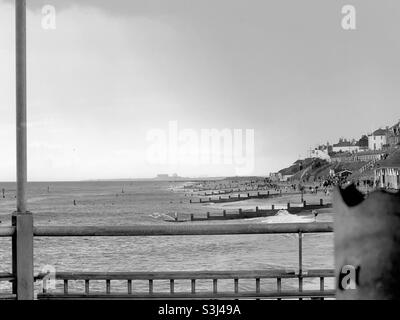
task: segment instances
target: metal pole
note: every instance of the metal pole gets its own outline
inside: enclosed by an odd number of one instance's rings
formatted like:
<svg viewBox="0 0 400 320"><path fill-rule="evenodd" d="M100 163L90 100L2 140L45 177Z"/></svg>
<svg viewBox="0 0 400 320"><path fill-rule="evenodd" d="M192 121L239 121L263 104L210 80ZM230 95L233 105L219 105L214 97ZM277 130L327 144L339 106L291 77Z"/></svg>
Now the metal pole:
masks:
<svg viewBox="0 0 400 320"><path fill-rule="evenodd" d="M27 211L26 202L27 168L27 148L26 103L26 0L15 0L15 19L16 23L15 27L16 41L16 117L17 183L17 210L12 215L12 224L15 228L15 232L12 238L12 266L15 279L13 283L13 291L16 295L18 300L32 300L34 296L33 257L33 218L31 213Z"/></svg>
<svg viewBox="0 0 400 320"><path fill-rule="evenodd" d="M302 292L303 290L303 286L302 269L302 239L303 235L302 232L300 232L298 233L299 239L299 291Z"/></svg>
<svg viewBox="0 0 400 320"><path fill-rule="evenodd" d="M27 142L26 109L26 0L15 0L15 7L16 29L16 117L17 169L17 212L23 213L27 212L26 203L27 165Z"/></svg>

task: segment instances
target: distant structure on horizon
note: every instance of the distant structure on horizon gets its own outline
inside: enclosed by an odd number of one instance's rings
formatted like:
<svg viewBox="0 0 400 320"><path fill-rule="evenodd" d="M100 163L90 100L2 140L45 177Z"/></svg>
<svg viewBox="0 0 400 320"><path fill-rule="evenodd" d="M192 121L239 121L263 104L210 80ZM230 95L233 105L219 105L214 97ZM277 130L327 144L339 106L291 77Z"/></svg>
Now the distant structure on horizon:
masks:
<svg viewBox="0 0 400 320"><path fill-rule="evenodd" d="M179 174L175 173L170 176L169 174L157 174L157 176L153 179L160 180L173 180L186 179L177 175Z"/></svg>
<svg viewBox="0 0 400 320"><path fill-rule="evenodd" d="M162 179L169 178L169 175L167 174L157 174L157 177L155 178Z"/></svg>

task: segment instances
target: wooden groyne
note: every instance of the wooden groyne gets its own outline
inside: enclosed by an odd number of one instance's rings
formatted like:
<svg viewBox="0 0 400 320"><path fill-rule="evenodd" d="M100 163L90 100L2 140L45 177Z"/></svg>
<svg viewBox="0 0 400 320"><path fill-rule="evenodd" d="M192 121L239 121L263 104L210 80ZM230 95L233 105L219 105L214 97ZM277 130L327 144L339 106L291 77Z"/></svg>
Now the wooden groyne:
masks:
<svg viewBox="0 0 400 320"><path fill-rule="evenodd" d="M208 211L205 216L195 216L194 214L190 214L190 219L179 219L178 213L176 214L174 220L164 220L170 222L177 222L198 221L221 220L248 219L253 218L266 217L273 216L277 214L279 210L287 210L291 214L298 214L307 211L328 208L332 207L331 203L324 204L321 198L319 204L307 204L305 200L302 205L287 203L286 205L280 204L278 205L272 204L270 209L261 209L257 206L255 210L247 209L245 210L240 208L240 209L233 211L227 212L227 210L223 210L221 214L212 214Z"/></svg>
<svg viewBox="0 0 400 320"><path fill-rule="evenodd" d="M224 197L220 196L216 198L211 197L205 198L199 198L199 201L194 201L191 199L188 201L191 203L222 203L231 202L242 201L252 199L261 199L266 198L279 197L283 195L301 195L301 193L299 192L283 192L281 191L277 193L270 193L269 191L266 193L257 192L256 194L247 193L246 195L240 194L236 196L232 196Z"/></svg>
<svg viewBox="0 0 400 320"><path fill-rule="evenodd" d="M242 192L255 191L264 190L266 189L252 188L232 188L234 189L226 190L222 190L214 191L208 192L210 193L205 192L199 195L210 196L215 195L228 194L238 192Z"/></svg>

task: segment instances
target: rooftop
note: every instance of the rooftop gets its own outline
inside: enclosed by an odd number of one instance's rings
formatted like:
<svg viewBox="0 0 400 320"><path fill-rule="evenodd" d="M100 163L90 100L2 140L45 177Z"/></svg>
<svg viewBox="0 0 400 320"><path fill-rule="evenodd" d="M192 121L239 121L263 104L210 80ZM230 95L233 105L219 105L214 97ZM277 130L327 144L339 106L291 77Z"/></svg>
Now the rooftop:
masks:
<svg viewBox="0 0 400 320"><path fill-rule="evenodd" d="M341 141L336 144L333 144L333 147L347 147L356 146L349 141Z"/></svg>
<svg viewBox="0 0 400 320"><path fill-rule="evenodd" d="M379 129L375 130L372 134L374 136L385 136L386 134L386 130L384 129Z"/></svg>

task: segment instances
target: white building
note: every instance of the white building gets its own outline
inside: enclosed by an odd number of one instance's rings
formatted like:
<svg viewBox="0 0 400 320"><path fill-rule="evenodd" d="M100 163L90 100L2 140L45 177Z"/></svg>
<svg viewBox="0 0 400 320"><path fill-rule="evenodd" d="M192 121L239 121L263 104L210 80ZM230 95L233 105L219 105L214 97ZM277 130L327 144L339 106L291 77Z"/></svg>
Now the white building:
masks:
<svg viewBox="0 0 400 320"><path fill-rule="evenodd" d="M279 181L281 181L282 177L282 174L278 172L276 173L270 173L270 180L274 182Z"/></svg>
<svg viewBox="0 0 400 320"><path fill-rule="evenodd" d="M323 150L317 149L313 149L315 150L311 150L310 154L310 158L317 158L325 160L329 162L331 162L331 159L328 153L328 151L327 149Z"/></svg>
<svg viewBox="0 0 400 320"><path fill-rule="evenodd" d="M352 153L357 152L360 150L360 147L357 145L345 140L342 140L338 142L340 143L334 144L333 143L332 151L335 152L348 152Z"/></svg>
<svg viewBox="0 0 400 320"><path fill-rule="evenodd" d="M382 129L379 129L375 131L370 135L368 137L368 146L370 150L380 150L384 147L383 146L387 144L387 139L386 130Z"/></svg>
<svg viewBox="0 0 400 320"><path fill-rule="evenodd" d="M294 175L282 175L282 177L280 181L283 182L288 182L286 181L290 180L290 178Z"/></svg>

